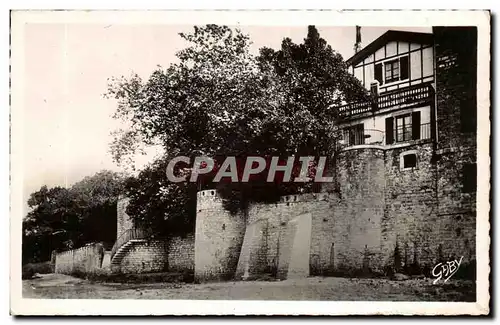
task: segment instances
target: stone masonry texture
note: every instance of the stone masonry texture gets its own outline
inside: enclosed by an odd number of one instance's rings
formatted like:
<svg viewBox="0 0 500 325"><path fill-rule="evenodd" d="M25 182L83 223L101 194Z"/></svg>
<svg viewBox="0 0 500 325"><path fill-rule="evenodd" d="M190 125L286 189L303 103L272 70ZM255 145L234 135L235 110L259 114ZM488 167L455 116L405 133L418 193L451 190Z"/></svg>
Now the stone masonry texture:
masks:
<svg viewBox="0 0 500 325"><path fill-rule="evenodd" d="M84 273L93 273L100 269L101 269L104 255L104 250L102 244L94 244L86 246L80 248L59 253L56 254L55 263L55 273L70 274L77 272Z"/></svg>
<svg viewBox="0 0 500 325"><path fill-rule="evenodd" d="M223 208L221 199L216 195L215 190L200 191L198 194L195 245L195 278L199 280L220 280L234 277L236 270L243 240L246 224L244 215L232 215Z"/></svg>
<svg viewBox="0 0 500 325"><path fill-rule="evenodd" d="M117 266L112 264L111 268L113 272L128 273L141 273L170 271L175 272L194 271L194 234L189 234L183 237L175 237L163 239L136 239L127 244L127 249ZM118 202L117 229L117 238L127 230L134 227L131 219L126 213L126 209L129 199L123 198Z"/></svg>
<svg viewBox="0 0 500 325"><path fill-rule="evenodd" d="M438 173L437 184L437 229L440 242L436 242L434 246L438 246L440 255L444 258L464 256L464 260L475 260L476 190L464 191L465 166L476 163L477 141L477 103L476 99L477 85L477 29L473 27L434 27L437 66L436 81L438 136L435 161ZM472 175L474 179L478 176Z"/></svg>
<svg viewBox="0 0 500 325"><path fill-rule="evenodd" d="M126 209L129 202L129 198L120 198L117 203L117 238L119 238L126 230L131 229L134 227L132 220L126 213Z"/></svg>

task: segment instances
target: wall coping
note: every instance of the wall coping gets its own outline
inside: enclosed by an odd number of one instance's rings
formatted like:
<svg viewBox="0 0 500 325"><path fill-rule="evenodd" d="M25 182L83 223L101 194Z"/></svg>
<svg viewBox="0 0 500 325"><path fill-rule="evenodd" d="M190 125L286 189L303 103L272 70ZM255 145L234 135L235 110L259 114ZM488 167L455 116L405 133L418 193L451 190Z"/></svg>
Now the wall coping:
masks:
<svg viewBox="0 0 500 325"><path fill-rule="evenodd" d="M68 255L77 253L77 252L95 248L98 246L102 246L102 244L98 243L93 243L88 245L73 249L57 253L56 252L56 256L63 255ZM104 248L103 246L103 250L104 252Z"/></svg>
<svg viewBox="0 0 500 325"><path fill-rule="evenodd" d="M305 202L310 202L326 200L330 198L335 198L338 196L337 195L329 193L306 193L304 194L297 194L284 196L280 197L280 199L279 203L284 203Z"/></svg>
<svg viewBox="0 0 500 325"><path fill-rule="evenodd" d="M414 146L416 145L420 145L428 143L432 143L433 139L420 139L418 140L413 140L408 142L404 142L387 145L364 144L351 146L344 148L341 150L342 152L361 149L375 149L384 151Z"/></svg>
<svg viewBox="0 0 500 325"><path fill-rule="evenodd" d="M356 145L347 147L342 149L342 151L348 151L362 149L373 149L382 150L382 151L386 150L385 146L378 145L372 144L364 144L360 145Z"/></svg>
<svg viewBox="0 0 500 325"><path fill-rule="evenodd" d="M199 191L197 192L197 196L198 198L205 197L219 197L216 190L214 189L210 189L212 190L207 190Z"/></svg>
<svg viewBox="0 0 500 325"><path fill-rule="evenodd" d="M278 201L274 203L285 203L302 202L319 201L337 197L336 194L328 193L322 192L324 193L313 193L295 194L283 196L282 195ZM197 197L200 198L206 197L207 198L219 198L219 196L215 190L206 190L197 192Z"/></svg>

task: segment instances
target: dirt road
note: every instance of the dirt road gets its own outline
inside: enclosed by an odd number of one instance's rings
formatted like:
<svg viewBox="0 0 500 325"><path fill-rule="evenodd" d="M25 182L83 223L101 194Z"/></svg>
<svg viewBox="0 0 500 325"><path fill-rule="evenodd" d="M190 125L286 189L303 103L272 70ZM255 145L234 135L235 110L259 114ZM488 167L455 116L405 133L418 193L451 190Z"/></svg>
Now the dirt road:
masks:
<svg viewBox="0 0 500 325"><path fill-rule="evenodd" d="M194 284L163 283L145 284L93 283L88 281L60 274L47 274L35 279L23 281L23 298L46 298L99 299L193 299L201 300L216 299L277 300L326 300L349 301L364 300L387 301L475 301L475 286L473 282L450 279L446 284L433 285L431 279L415 279L403 281L394 281L383 279L364 279L330 278L313 277L304 279L272 282L259 281Z"/></svg>

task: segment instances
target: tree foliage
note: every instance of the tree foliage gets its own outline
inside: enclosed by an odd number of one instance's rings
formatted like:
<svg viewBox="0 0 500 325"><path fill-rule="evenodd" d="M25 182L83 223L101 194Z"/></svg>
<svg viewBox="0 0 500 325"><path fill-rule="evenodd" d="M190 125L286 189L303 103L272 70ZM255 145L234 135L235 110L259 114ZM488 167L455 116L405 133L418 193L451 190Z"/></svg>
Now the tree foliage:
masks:
<svg viewBox="0 0 500 325"><path fill-rule="evenodd" d="M174 183L168 181L166 174L166 170L169 159L166 157L163 159L158 159L139 172L138 176L129 178L125 183L126 194L129 199L129 204L126 212L133 218L136 226L142 229L151 230L151 236L183 235L194 231L194 217L196 213L196 195L197 189L195 183L186 182Z"/></svg>
<svg viewBox="0 0 500 325"><path fill-rule="evenodd" d="M126 122L130 127L116 137L111 149L116 160L120 161L136 150L141 144L162 146L171 157L182 155L190 157L202 155L212 157L283 156L333 156L338 132L337 128L338 114L336 107L344 101L366 98L367 94L357 79L350 74L340 54L336 53L319 34L315 26L309 26L307 36L302 44L296 44L285 38L279 51L264 47L257 56L251 54L249 36L225 26L208 25L195 28L192 33L179 35L190 45L176 54L179 61L165 69L159 68L145 81L138 77L114 79L109 88L107 95L118 102L115 117ZM164 196L165 188L157 184L141 184L165 173L165 163L159 161L142 172L133 187L148 189L148 191L134 192L136 207L132 202L129 212L140 220L164 218L163 213L156 210L160 207L182 219L188 213L183 205L192 201L185 196L192 191L190 184L182 186L164 184L169 190L165 193L178 193ZM231 200L248 202L255 199L312 190L311 184L236 184L218 184L218 190ZM197 186L198 190L215 185L205 182ZM174 195L179 195L181 199L176 200Z"/></svg>
<svg viewBox="0 0 500 325"><path fill-rule="evenodd" d="M101 171L92 176L86 177L69 188L57 187L50 188L43 186L37 191L31 194L28 200L29 211L23 222L23 263L45 261L49 259L52 250L65 250L79 247L91 242L103 242L111 245L116 240L116 202L119 195L123 193L123 186L124 176L118 173L107 171Z"/></svg>

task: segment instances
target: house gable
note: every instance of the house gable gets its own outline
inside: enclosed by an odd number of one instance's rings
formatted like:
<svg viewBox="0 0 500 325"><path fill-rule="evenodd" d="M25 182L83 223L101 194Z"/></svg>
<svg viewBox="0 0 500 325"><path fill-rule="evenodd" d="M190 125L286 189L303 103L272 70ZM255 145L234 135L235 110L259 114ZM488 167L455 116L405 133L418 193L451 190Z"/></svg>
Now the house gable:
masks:
<svg viewBox="0 0 500 325"><path fill-rule="evenodd" d="M388 31L371 43L366 46L347 61L349 72L359 79L366 89L370 89L375 82L379 88L379 92L383 92L402 88L421 83L434 82L433 34L397 31Z"/></svg>

